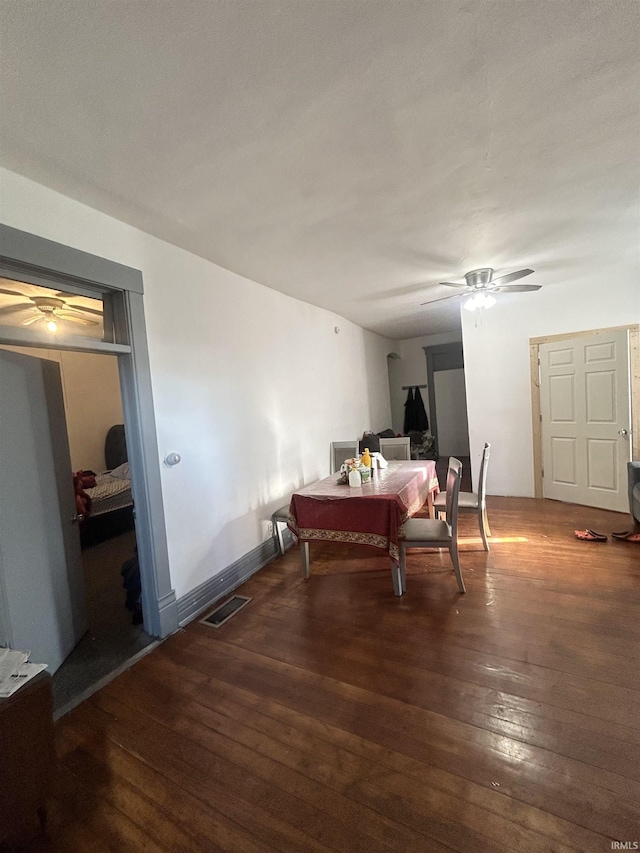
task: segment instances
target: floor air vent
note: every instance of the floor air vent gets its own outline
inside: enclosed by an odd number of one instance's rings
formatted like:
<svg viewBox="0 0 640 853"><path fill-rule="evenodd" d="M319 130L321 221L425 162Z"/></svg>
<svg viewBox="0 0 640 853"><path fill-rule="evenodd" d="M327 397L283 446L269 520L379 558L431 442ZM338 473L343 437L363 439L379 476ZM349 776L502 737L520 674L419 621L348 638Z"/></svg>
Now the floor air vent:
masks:
<svg viewBox="0 0 640 853"><path fill-rule="evenodd" d="M208 616L200 620L202 623L214 628L218 628L252 600L251 598L235 595L212 611Z"/></svg>

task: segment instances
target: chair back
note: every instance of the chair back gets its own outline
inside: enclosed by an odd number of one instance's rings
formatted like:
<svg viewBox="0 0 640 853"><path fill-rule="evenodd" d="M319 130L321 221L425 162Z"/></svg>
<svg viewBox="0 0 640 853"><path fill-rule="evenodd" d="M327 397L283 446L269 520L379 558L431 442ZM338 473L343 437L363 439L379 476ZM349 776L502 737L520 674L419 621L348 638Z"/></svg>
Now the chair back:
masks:
<svg viewBox="0 0 640 853"><path fill-rule="evenodd" d="M404 437L386 438L380 438L380 451L383 457L387 460L410 460L410 436L402 436Z"/></svg>
<svg viewBox="0 0 640 853"><path fill-rule="evenodd" d="M449 457L446 490L446 518L451 528L451 534L454 542L457 538L458 508L458 500L462 471L462 463L455 457Z"/></svg>
<svg viewBox="0 0 640 853"><path fill-rule="evenodd" d="M486 487L486 480L489 460L490 456L491 446L489 443L485 443L479 476L478 491L478 503L480 507L485 507Z"/></svg>
<svg viewBox="0 0 640 853"><path fill-rule="evenodd" d="M330 474L333 474L339 470L346 459L356 457L358 448L358 440L352 441L342 441L332 442L330 446Z"/></svg>

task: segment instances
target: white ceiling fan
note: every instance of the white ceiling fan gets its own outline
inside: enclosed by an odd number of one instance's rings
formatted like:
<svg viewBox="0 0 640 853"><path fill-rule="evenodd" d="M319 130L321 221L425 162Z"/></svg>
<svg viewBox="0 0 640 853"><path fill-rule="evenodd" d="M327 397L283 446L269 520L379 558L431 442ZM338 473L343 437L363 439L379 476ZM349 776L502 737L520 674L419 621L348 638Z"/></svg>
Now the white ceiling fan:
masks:
<svg viewBox="0 0 640 853"><path fill-rule="evenodd" d="M529 292L541 289L541 285L525 284L510 284L535 272L531 269L522 269L493 279L494 270L490 268L481 268L465 273L465 283L441 282L439 285L461 289L465 293L458 293L421 303L421 305L428 305L465 295L472 297L463 306L469 310L488 308L495 304L496 300L493 294L508 292Z"/></svg>
<svg viewBox="0 0 640 853"><path fill-rule="evenodd" d="M57 293L52 296L29 296L21 292L0 288L0 294L19 297L30 301L0 307L0 324L2 316L33 309L35 314L22 321L19 325L30 326L39 321L51 332L56 332L60 321L89 326L98 326L100 322L84 315L87 314L102 317L102 311L80 305L72 305L62 298L65 294Z"/></svg>

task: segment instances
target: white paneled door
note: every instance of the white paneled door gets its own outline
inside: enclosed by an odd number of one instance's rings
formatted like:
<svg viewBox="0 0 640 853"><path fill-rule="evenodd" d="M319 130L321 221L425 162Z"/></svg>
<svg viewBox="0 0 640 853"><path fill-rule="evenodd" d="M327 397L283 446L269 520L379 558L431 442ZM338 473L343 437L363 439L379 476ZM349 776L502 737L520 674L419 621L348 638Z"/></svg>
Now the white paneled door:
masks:
<svg viewBox="0 0 640 853"><path fill-rule="evenodd" d="M539 345L540 366L543 462L543 495L547 498L628 513L627 480L627 463L631 457L631 418L628 332L624 330L595 334Z"/></svg>
<svg viewBox="0 0 640 853"><path fill-rule="evenodd" d="M21 650L30 650L32 661L47 664L51 673L56 671L87 629L84 595L84 581L59 365L55 362L0 350L0 642Z"/></svg>

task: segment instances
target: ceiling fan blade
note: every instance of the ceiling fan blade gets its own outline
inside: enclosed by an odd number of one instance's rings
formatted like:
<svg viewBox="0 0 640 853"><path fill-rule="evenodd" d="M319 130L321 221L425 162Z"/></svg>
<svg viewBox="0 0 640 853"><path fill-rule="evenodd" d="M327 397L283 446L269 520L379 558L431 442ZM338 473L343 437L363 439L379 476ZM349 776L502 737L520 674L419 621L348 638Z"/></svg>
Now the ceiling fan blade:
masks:
<svg viewBox="0 0 640 853"><path fill-rule="evenodd" d="M103 312L98 310L77 305L73 305L67 304L64 309L72 309L76 311L91 313L99 316L103 316Z"/></svg>
<svg viewBox="0 0 640 853"><path fill-rule="evenodd" d="M500 286L495 288L491 287L491 292L495 291L502 292L525 292L536 291L541 289L541 285L507 285L505 286Z"/></svg>
<svg viewBox="0 0 640 853"><path fill-rule="evenodd" d="M97 321L85 319L77 316L73 314L68 314L63 311L58 311L55 316L66 321L80 324L85 325L98 325Z"/></svg>
<svg viewBox="0 0 640 853"><path fill-rule="evenodd" d="M2 288L0 288L0 293L14 296L18 296L22 298L27 298L24 293Z"/></svg>
<svg viewBox="0 0 640 853"><path fill-rule="evenodd" d="M16 305L11 305L5 306L0 308L0 315L5 314L13 313L15 312L33 308L33 303L20 303Z"/></svg>
<svg viewBox="0 0 640 853"><path fill-rule="evenodd" d="M43 319L44 315L45 314L40 314L39 316L33 317L21 323L22 326L28 326L41 319Z"/></svg>
<svg viewBox="0 0 640 853"><path fill-rule="evenodd" d="M451 294L453 295L443 297L433 300L427 302L421 303L421 306L430 305L439 302L454 298L458 298L464 294Z"/></svg>
<svg viewBox="0 0 640 853"><path fill-rule="evenodd" d="M441 282L439 282L440 285L445 286L457 288L466 288L469 286L465 283Z"/></svg>
<svg viewBox="0 0 640 853"><path fill-rule="evenodd" d="M492 280L489 284L489 288L493 290L497 287L501 287L509 283L517 280L533 273L535 271L531 269L524 269L508 274L504 275Z"/></svg>

